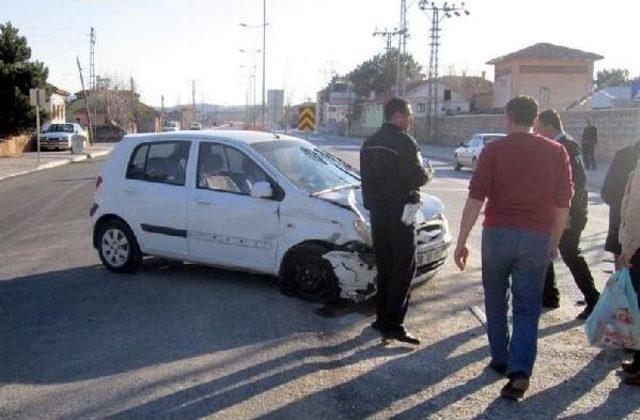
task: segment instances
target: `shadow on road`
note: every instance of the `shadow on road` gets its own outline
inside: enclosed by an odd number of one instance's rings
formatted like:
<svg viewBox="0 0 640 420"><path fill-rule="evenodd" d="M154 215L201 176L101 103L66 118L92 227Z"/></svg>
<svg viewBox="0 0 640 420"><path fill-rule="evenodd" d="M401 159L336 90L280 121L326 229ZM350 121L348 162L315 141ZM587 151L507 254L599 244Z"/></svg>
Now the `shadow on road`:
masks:
<svg viewBox="0 0 640 420"><path fill-rule="evenodd" d="M226 271L195 265L148 259L140 273L132 275L115 274L97 265L0 281L0 361L0 383L50 384L92 379L223 350L261 343L268 344L297 333L308 332L320 333L341 327L314 314L310 304L282 296L271 278Z"/></svg>

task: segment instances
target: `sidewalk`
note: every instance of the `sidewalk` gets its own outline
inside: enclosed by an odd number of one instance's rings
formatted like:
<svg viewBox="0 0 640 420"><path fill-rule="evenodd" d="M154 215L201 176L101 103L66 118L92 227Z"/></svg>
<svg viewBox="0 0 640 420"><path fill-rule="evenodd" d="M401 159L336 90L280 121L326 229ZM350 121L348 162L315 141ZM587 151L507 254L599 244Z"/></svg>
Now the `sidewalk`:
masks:
<svg viewBox="0 0 640 420"><path fill-rule="evenodd" d="M117 143L98 143L94 145L87 147L84 154L74 155L67 151L61 151L53 152L51 151L41 152L41 158L38 164L37 152L28 152L16 157L0 157L0 181L12 177L64 165L89 159L93 159L108 155Z"/></svg>

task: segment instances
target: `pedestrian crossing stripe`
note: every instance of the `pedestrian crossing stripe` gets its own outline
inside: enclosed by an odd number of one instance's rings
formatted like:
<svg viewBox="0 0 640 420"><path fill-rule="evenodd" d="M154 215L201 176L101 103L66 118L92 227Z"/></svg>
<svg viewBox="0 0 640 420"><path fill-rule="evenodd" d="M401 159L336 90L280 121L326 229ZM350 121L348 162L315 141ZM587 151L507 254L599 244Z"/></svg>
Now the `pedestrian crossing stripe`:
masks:
<svg viewBox="0 0 640 420"><path fill-rule="evenodd" d="M315 131L315 112L314 108L310 106L305 107L301 107L299 111L299 120L298 129L306 131Z"/></svg>

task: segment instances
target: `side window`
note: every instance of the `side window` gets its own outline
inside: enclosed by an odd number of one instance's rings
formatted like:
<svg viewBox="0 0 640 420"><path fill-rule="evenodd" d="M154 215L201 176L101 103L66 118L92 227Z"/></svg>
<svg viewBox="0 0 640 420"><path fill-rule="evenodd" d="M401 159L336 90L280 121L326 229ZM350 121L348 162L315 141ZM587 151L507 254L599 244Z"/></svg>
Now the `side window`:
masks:
<svg viewBox="0 0 640 420"><path fill-rule="evenodd" d="M217 144L213 143L201 143L198 164L197 184L198 188L249 195L252 185L259 182L268 180L266 174L247 156L235 149Z"/></svg>
<svg viewBox="0 0 640 420"><path fill-rule="evenodd" d="M132 179L138 179L150 182L164 183L172 185L184 185L189 154L190 142L162 142L145 144L137 147L132 155L127 171L127 178Z"/></svg>
<svg viewBox="0 0 640 420"><path fill-rule="evenodd" d="M144 179L144 173L147 156L148 151L149 147L147 144L143 144L136 147L133 152L127 168L126 178L131 179Z"/></svg>

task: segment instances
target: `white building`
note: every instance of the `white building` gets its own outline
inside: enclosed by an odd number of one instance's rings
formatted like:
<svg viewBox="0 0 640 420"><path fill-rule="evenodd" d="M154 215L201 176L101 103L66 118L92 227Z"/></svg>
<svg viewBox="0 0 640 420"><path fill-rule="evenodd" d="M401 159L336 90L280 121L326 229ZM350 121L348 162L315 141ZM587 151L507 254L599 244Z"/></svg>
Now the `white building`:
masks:
<svg viewBox="0 0 640 420"><path fill-rule="evenodd" d="M482 77L470 76L443 76L438 79L437 87L438 103L437 116L467 114L473 111L489 109L491 101L492 83ZM411 104L414 114L419 117L426 117L428 108L429 96L429 81L421 81L409 85L405 97Z"/></svg>

